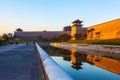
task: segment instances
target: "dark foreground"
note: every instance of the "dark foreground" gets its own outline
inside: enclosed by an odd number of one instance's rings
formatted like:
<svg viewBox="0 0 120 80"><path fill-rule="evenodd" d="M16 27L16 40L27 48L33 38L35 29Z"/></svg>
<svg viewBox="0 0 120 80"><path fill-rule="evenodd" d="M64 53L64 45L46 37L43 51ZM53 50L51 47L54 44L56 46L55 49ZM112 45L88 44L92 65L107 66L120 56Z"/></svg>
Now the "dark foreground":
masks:
<svg viewBox="0 0 120 80"><path fill-rule="evenodd" d="M43 76L42 73L41 66L39 61L40 61L37 53L35 49L35 48L34 44L28 44L30 45L23 44L19 44L17 45L12 45L4 46L0 46L0 80L44 80L42 76Z"/></svg>

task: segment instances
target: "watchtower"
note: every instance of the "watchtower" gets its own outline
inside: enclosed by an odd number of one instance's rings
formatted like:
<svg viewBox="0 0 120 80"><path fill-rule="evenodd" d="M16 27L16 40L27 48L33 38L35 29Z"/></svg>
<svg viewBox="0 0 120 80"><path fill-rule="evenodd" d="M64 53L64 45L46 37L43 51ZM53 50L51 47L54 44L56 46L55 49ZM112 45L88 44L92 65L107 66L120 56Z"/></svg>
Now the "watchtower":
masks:
<svg viewBox="0 0 120 80"><path fill-rule="evenodd" d="M80 33L81 30L83 25L80 23L84 22L79 20L79 19L76 20L72 22L73 26L72 24L71 34L71 38L72 36L71 40L75 40L75 35L76 33Z"/></svg>

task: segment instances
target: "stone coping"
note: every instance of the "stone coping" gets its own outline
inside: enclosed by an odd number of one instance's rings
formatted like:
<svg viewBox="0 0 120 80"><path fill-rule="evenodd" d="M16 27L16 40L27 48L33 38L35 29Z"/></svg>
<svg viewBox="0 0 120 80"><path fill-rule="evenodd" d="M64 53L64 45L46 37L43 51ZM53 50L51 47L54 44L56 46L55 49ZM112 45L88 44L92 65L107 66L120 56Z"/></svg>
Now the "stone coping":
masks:
<svg viewBox="0 0 120 80"><path fill-rule="evenodd" d="M57 63L44 51L36 42L35 44L36 46L41 59L43 64L44 68L49 80L73 80L71 76L69 76Z"/></svg>

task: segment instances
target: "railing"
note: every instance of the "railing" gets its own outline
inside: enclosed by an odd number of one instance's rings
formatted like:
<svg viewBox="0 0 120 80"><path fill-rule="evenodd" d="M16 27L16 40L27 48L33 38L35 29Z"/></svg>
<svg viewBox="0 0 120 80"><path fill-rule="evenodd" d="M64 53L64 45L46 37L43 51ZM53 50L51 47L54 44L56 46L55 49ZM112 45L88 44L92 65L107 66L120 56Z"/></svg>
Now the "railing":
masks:
<svg viewBox="0 0 120 80"><path fill-rule="evenodd" d="M42 63L44 67L44 68L49 80L73 80L71 76L69 76L57 63L44 51L36 42L35 44L36 46L39 54L42 61Z"/></svg>

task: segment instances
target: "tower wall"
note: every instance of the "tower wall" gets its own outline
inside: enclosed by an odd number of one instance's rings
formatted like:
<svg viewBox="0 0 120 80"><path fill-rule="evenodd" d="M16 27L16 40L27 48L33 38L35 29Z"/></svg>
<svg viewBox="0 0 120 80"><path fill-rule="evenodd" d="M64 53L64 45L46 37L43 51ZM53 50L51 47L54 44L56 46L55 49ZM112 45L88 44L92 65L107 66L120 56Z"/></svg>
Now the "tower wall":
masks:
<svg viewBox="0 0 120 80"><path fill-rule="evenodd" d="M87 28L82 28L82 23L81 25L82 21L78 20L75 20L73 23L71 31L71 36L72 36L71 40L75 40L75 34L80 34L80 39L85 39L85 35L87 30L85 29Z"/></svg>

